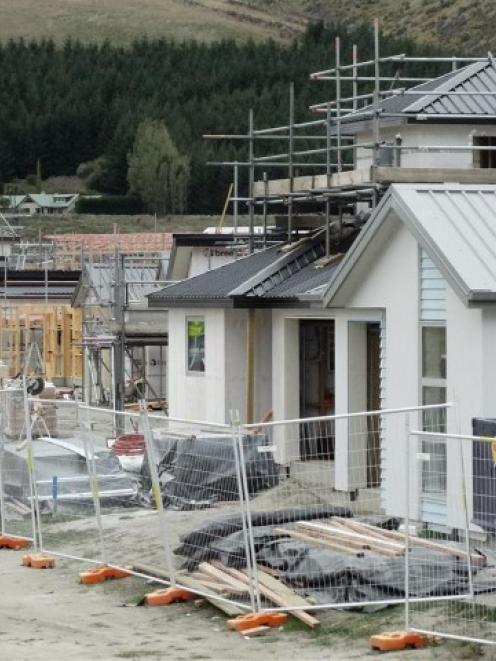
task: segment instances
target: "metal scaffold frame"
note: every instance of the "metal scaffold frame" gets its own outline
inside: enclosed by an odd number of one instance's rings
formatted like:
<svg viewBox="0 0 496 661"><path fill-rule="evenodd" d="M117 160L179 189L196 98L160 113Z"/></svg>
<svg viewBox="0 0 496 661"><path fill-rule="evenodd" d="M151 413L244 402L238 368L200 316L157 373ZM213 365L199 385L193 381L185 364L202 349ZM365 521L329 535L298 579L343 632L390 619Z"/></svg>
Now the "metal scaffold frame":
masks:
<svg viewBox="0 0 496 661"><path fill-rule="evenodd" d="M132 275L135 269L149 267L157 270L162 256L158 253L139 257L122 254L116 249L113 255L83 255L83 285L92 291L93 300L83 303L83 336L82 340L84 359L83 389L85 401L89 404L104 405L116 410L123 410L126 403L126 383L136 383L138 399L153 400L160 409L166 409L166 358L167 336L162 332L160 337L137 336L129 326L128 314L134 310L133 292L141 287L165 286L169 282L158 279L140 279ZM159 353L158 365L160 369L158 390L151 382L146 371L146 354L153 346ZM91 281L91 270L95 267L107 270L108 282L96 286ZM140 360L136 355L136 349L143 353Z"/></svg>
<svg viewBox="0 0 496 661"><path fill-rule="evenodd" d="M266 128L255 128L253 108L249 110L247 134L205 134L204 139L223 141L241 141L247 143L247 160L211 161L207 165L233 168L235 183L230 199L237 219L240 202L246 204L249 213L250 251L254 250L254 215L256 209L261 209L263 217L264 245L266 241L267 227L266 221L268 205L283 205L287 211L287 242L294 240L294 226L295 208L297 204L310 202L323 207L328 238L332 207L337 207L340 217L345 205L354 212L356 203L363 200L371 207L375 206L387 187L381 182L352 183L343 184L339 178L333 181L333 176L355 168L356 149L371 150L371 170L378 167L383 150L393 150L392 159L394 167L400 167L402 152L451 153L496 151L496 146L472 144L450 145L437 144L417 145L402 144L401 139L392 144L387 144L381 134L381 120L404 118L404 113L383 111L381 105L384 100L400 96L419 96L420 92L407 87L427 82L432 79L402 72L405 65L426 64L450 65L449 71L455 71L459 65L494 62L492 54L482 57L417 57L404 54L381 55L379 21L374 21L374 58L359 62L357 44L352 45L352 62L341 63L342 46L340 37L336 37L334 45L334 67L309 74L312 81L334 82L334 98L308 107L313 113L325 114L324 118L305 121L295 121L294 83L290 83L288 124ZM374 140L360 143L346 129L346 123L355 118L359 120L369 119ZM286 173L284 192L271 192L270 179L266 172L271 169ZM450 91L449 97L496 97L496 91ZM307 177L314 180L304 190L297 190L294 183L301 170L312 173ZM246 197L239 194L239 169L247 171ZM481 116L464 113L449 113L450 120L470 120ZM260 154L268 144L270 149L282 142L287 150ZM439 90L422 90L422 96L439 95ZM427 119L432 115L420 112L414 117L418 120ZM496 114L484 114L484 120L496 120ZM351 94L343 94L343 85L351 87ZM436 119L447 119L448 115L436 113ZM326 240L326 253L329 257L330 241ZM256 172L261 172L261 179L256 181Z"/></svg>

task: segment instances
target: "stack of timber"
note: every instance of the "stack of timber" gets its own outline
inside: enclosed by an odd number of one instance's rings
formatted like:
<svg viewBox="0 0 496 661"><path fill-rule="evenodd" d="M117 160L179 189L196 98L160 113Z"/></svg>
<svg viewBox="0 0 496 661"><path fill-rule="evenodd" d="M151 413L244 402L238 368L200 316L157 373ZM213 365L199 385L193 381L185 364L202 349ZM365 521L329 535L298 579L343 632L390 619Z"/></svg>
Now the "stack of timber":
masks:
<svg viewBox="0 0 496 661"><path fill-rule="evenodd" d="M250 587L251 579L248 570L239 570L226 566L219 561L200 563L196 571L189 573L180 572L176 576L177 584L192 592L200 595L230 617L247 614L247 610L230 601L221 601L216 597L249 603ZM276 607L292 609L291 614L312 629L319 627L320 621L307 611L312 609L311 603L302 597L275 577L270 569L259 565L256 572L259 589L261 594L267 602ZM137 564L133 569L146 575L165 578L164 571Z"/></svg>
<svg viewBox="0 0 496 661"><path fill-rule="evenodd" d="M296 523L294 528L280 527L274 528L274 532L313 546L328 548L348 555L362 556L369 553L392 557L405 554L407 539L405 533L395 530L390 530L352 519L335 517L328 522L301 521ZM408 535L408 543L410 547L419 546L462 560L468 558L465 548L456 548L447 544L413 535ZM485 561L483 556L477 553L471 553L472 565L483 566Z"/></svg>

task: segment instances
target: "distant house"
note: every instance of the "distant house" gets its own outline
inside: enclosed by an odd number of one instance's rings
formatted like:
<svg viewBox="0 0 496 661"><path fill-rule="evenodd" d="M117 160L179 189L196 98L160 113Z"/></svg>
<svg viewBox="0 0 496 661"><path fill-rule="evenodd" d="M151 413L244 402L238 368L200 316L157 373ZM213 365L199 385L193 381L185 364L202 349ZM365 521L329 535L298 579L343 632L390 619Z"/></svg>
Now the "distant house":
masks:
<svg viewBox="0 0 496 661"><path fill-rule="evenodd" d="M25 216L44 215L60 215L74 210L79 194L65 193L55 194L39 193L31 193L22 195L3 196L8 202L8 206L2 210L4 214L11 215L21 215Z"/></svg>

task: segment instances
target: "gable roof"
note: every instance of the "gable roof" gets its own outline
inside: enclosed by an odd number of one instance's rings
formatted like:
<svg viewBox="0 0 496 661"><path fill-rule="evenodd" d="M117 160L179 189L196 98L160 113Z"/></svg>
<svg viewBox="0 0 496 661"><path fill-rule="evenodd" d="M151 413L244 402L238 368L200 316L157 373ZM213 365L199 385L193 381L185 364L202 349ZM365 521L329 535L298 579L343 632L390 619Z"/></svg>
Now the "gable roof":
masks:
<svg viewBox="0 0 496 661"><path fill-rule="evenodd" d="M496 66L492 59L476 62L408 89L408 94L394 94L383 99L380 104L380 112L387 115L388 113L404 115L405 119L425 119L440 117L448 119L452 116L464 115L472 120L487 120L489 116L496 116ZM364 117L362 113L374 110L371 105L343 116L341 122L346 124L369 121L370 117Z"/></svg>
<svg viewBox="0 0 496 661"><path fill-rule="evenodd" d="M222 300L226 300L231 292L243 284L264 268L272 263L277 259L279 247L275 246L247 256L167 287L148 296L149 305L156 306L163 306L204 304L219 304Z"/></svg>
<svg viewBox="0 0 496 661"><path fill-rule="evenodd" d="M283 305L302 304L300 297L329 281L335 271L341 255L335 255L327 262L323 259L325 252L324 234L320 232L312 237L308 237L290 245L278 245L242 258L171 286L148 296L149 305L153 307L187 307L191 305L203 306L268 307ZM350 237L350 230L341 243L348 245Z"/></svg>
<svg viewBox="0 0 496 661"><path fill-rule="evenodd" d="M343 305L342 292L345 284L353 283L353 275L357 279L360 265L365 263L367 256L378 254L387 232L400 222L404 223L438 267L447 281L465 303L496 301L496 185L476 185L466 186L454 184L429 185L425 184L393 184L369 220L342 263L334 279L322 296L324 305Z"/></svg>

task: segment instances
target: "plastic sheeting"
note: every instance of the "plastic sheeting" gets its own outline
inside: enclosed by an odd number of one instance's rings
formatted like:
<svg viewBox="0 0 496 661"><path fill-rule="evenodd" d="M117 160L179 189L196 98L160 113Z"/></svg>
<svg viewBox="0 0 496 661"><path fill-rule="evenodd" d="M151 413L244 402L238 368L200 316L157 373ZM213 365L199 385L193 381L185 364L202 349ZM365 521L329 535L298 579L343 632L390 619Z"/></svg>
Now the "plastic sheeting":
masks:
<svg viewBox="0 0 496 661"><path fill-rule="evenodd" d="M210 559L219 559L227 565L232 567L241 568L246 566L245 549L242 530L243 526L241 514L212 520L197 528L183 537L181 546L176 549L175 553L189 558L185 566L190 569L194 569L198 563ZM331 506L305 506L286 510L253 512L251 518L255 544L255 548L261 551L267 542L281 537L272 533L272 526L304 520L311 520L336 516L349 518L353 515L347 508Z"/></svg>
<svg viewBox="0 0 496 661"><path fill-rule="evenodd" d="M159 451L161 458L158 467L164 505L181 509L191 509L209 505L221 501L239 500L239 490L234 449L234 442L231 436L210 435L200 435L187 438L161 437L159 448L155 447L155 452ZM249 494L253 495L278 485L278 469L274 461L272 452L258 450L265 445L265 436L244 436L243 441L243 448ZM148 461L143 461L144 488L149 489L151 485L149 474Z"/></svg>
<svg viewBox="0 0 496 661"><path fill-rule="evenodd" d="M308 507L276 512L261 512L252 514L254 546L257 562L280 572L280 579L295 590L318 603L354 603L403 599L405 594L405 556L388 557L369 552L359 556L316 547L273 532L273 526L301 520L323 519L335 516L352 516L346 509L327 507ZM469 579L467 561L434 550L414 546L410 549L409 564L409 592L411 598L469 594ZM227 566L243 569L246 565L245 550L241 517L228 517L211 521L192 531L182 539L182 545L174 552L187 557L185 567L193 571L200 561L218 559ZM475 593L496 590L496 578L491 571L473 569ZM389 528L397 526L397 520L387 519L380 522L380 527Z"/></svg>

